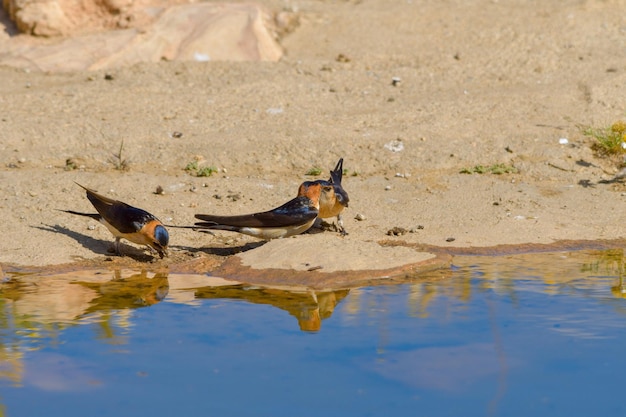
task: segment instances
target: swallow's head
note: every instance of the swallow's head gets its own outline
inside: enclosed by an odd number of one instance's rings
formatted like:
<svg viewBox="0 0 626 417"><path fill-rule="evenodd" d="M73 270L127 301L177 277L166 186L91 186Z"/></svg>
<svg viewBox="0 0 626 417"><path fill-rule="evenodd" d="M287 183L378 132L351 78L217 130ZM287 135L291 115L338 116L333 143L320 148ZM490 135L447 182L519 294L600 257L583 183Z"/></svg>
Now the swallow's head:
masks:
<svg viewBox="0 0 626 417"><path fill-rule="evenodd" d="M320 188L320 196L319 198L320 212L325 212L329 210L336 205L338 200L338 196L336 192L336 187L332 184L326 181L318 180L320 181L315 181Z"/></svg>
<svg viewBox="0 0 626 417"><path fill-rule="evenodd" d="M334 190L334 192L336 196L337 201L344 207L348 207L349 203L349 197L347 193L341 186L342 185L333 184Z"/></svg>
<svg viewBox="0 0 626 417"><path fill-rule="evenodd" d="M167 250L169 242L169 235L166 229L163 225L159 224L154 229L154 234L152 242L150 244L151 247L156 250L161 258L168 255Z"/></svg>

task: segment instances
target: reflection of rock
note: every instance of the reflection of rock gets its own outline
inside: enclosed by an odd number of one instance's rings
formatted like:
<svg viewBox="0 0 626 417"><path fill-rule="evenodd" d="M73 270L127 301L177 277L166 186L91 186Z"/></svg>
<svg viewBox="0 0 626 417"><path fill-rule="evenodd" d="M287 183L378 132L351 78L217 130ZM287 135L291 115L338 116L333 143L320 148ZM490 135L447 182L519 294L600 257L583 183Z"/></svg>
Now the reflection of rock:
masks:
<svg viewBox="0 0 626 417"><path fill-rule="evenodd" d="M35 387L39 390L50 392L69 392L73 393L89 391L97 388L100 382L92 372L93 364L80 358L63 355L53 352L48 352L44 351L36 355L31 355L26 364L25 375L22 384L29 387Z"/></svg>
<svg viewBox="0 0 626 417"><path fill-rule="evenodd" d="M303 289L299 290L293 289L285 290L277 288L270 288L250 287L243 285L233 285L231 286L209 287L196 289L196 298L203 299L220 299L224 298L244 300L253 303L271 305L286 311L297 319L301 330L306 331L320 331L322 320L330 317L334 311L335 306L348 294L350 290L316 292Z"/></svg>
<svg viewBox="0 0 626 417"><path fill-rule="evenodd" d="M90 289L78 286L67 279L54 277L41 277L36 286L20 286L18 282L12 284L21 289L19 297L14 302L14 313L20 317L30 317L32 321L43 323L71 323L84 312L86 306L96 297L96 293Z"/></svg>
<svg viewBox="0 0 626 417"><path fill-rule="evenodd" d="M278 61L283 53L274 36L274 24L269 14L259 6L250 4L199 3L174 6L154 12L157 16L153 23L140 29L134 28L89 34L54 41L38 42L29 37L14 37L0 44L0 64L51 71L64 71L111 68L145 62L157 62L163 60L204 61L212 60L223 61ZM45 29L53 34L53 28Z"/></svg>

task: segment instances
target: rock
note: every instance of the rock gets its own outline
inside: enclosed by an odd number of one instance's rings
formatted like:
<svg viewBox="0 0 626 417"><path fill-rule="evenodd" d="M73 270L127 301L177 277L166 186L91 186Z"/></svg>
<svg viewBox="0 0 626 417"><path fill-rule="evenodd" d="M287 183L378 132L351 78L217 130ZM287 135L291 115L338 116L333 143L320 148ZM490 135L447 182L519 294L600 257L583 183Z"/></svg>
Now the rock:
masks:
<svg viewBox="0 0 626 417"><path fill-rule="evenodd" d="M344 240L329 234L312 235L302 236L296 239L278 239L270 241L255 249L236 255L241 259L242 265L251 267L255 269L284 269L298 271L312 271L312 266L324 273L335 272L386 270L419 263L434 258L435 255L400 246L384 247L374 242Z"/></svg>
<svg viewBox="0 0 626 417"><path fill-rule="evenodd" d="M71 24L60 5L57 1L25 0L5 0L5 3L12 3L10 7L5 6L5 10L9 10L10 15L15 23L18 29L22 32L38 36L43 36L47 37L63 35Z"/></svg>
<svg viewBox="0 0 626 417"><path fill-rule="evenodd" d="M39 42L31 37L14 37L0 44L0 64L23 68L54 72L107 69L133 65L140 62L157 62L162 60L199 61L278 61L282 55L282 50L274 38L274 24L269 13L259 5L245 4L200 3L180 5L159 9L153 22L142 28L131 28L80 35L72 38L60 38L50 42ZM125 1L108 2L112 8L124 7ZM52 25L43 25L41 29L51 34L56 33ZM40 28L40 21L32 21L31 32ZM64 28L56 31L64 34Z"/></svg>
<svg viewBox="0 0 626 417"><path fill-rule="evenodd" d="M380 283L388 283L392 281L417 280L421 273L441 268L448 269L451 257L447 255L437 255L402 246L382 246L375 242L351 240L339 238L335 235L321 233L313 235L303 235L292 238L271 240L254 249L240 253L230 258L216 270L212 274L228 279L236 279L246 283L262 285L305 286L309 288L349 288Z"/></svg>

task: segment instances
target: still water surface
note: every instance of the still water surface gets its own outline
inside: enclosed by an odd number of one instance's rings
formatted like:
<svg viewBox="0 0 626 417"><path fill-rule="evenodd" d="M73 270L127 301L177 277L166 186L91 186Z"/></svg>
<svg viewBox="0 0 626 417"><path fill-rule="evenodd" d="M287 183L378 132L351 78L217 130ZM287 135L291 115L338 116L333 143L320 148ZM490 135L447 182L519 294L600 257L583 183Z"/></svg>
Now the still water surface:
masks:
<svg viewBox="0 0 626 417"><path fill-rule="evenodd" d="M202 276L178 276L127 271L103 272L99 275L47 276L14 275L0 287L0 416L170 416L174 415L241 416L625 416L626 383L626 303L622 282L623 250L613 250L489 257L456 257L444 278L425 280L418 277L406 284L320 292L234 286Z"/></svg>

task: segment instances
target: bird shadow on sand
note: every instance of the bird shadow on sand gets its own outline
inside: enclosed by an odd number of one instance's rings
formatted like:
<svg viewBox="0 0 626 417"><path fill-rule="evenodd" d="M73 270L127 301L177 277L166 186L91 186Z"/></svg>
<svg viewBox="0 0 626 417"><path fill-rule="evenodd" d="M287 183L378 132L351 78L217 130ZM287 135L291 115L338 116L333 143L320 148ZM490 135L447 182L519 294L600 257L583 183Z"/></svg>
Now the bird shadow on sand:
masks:
<svg viewBox="0 0 626 417"><path fill-rule="evenodd" d="M216 243L214 246L193 247L180 245L170 245L170 248L190 253L191 254L201 252L210 255L223 256L221 257L229 256L248 251L264 245L268 241L261 241L248 242L242 245L236 246L225 246L225 238L221 237L210 230L197 230L197 232L212 236Z"/></svg>
<svg viewBox="0 0 626 417"><path fill-rule="evenodd" d="M97 239L77 232L58 225L44 225L40 226L30 226L32 227L41 230L53 233L58 233L63 234L73 239L87 249L93 252L107 256L116 256L114 249L114 242L105 240ZM142 262L146 262L156 258L156 257L146 253L140 249L127 245L126 246L123 241L120 244L120 248L121 256L126 256L136 261Z"/></svg>

